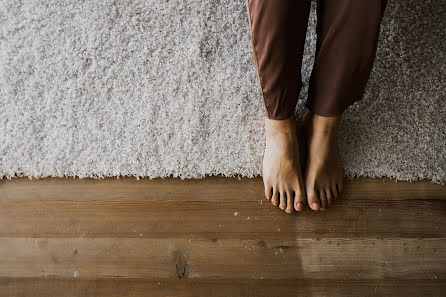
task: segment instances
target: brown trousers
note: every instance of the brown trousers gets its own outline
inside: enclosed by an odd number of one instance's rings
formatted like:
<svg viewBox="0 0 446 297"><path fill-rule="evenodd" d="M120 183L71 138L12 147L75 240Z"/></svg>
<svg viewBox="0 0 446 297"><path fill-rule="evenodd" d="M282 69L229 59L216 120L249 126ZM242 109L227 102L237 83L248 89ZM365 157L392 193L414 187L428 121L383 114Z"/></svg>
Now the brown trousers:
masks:
<svg viewBox="0 0 446 297"><path fill-rule="evenodd" d="M317 115L329 117L339 115L350 105L362 98L371 71L375 56L381 20L388 0L317 0L317 37L315 59L310 79L306 107ZM286 119L293 115L302 85L301 74L301 67L311 0L246 0L251 36L253 57L262 93L266 117L277 120Z"/></svg>

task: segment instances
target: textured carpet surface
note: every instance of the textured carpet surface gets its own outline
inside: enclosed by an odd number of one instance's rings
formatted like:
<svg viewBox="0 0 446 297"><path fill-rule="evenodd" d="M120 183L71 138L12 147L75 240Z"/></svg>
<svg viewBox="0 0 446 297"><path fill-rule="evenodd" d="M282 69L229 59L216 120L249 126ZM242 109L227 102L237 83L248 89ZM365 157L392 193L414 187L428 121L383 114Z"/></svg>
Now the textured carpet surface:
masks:
<svg viewBox="0 0 446 297"><path fill-rule="evenodd" d="M36 0L0 0L0 177L27 176L31 177L62 176L94 177L115 176L202 178L206 175L243 176L253 177L261 174L264 139L263 106L252 57L248 20L244 0L199 1L67 0L60 1ZM390 0L382 24L376 59L364 99L348 109L344 117L338 141L347 176L389 177L404 180L429 179L438 182L446 182L446 2L442 0L413 1ZM296 113L301 113L314 57L315 40L315 5L313 1L302 72L305 80Z"/></svg>

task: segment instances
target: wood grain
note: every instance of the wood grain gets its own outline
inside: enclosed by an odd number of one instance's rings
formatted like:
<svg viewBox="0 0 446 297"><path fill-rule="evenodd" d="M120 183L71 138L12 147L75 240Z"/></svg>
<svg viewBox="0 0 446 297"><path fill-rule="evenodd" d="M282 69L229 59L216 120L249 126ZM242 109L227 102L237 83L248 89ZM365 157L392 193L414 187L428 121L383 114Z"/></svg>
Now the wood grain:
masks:
<svg viewBox="0 0 446 297"><path fill-rule="evenodd" d="M356 238L370 237L385 238L417 238L430 237L439 238L444 237L446 224L446 200L354 200L347 197L338 201L328 212L315 212L308 209L302 212L297 212L292 215L286 215L267 200L261 203L257 200L247 201L231 201L223 200L217 203L205 201L114 201L75 201L67 200L35 201L25 200L0 202L0 237L37 237L60 238L80 237L99 238L138 238L142 233L147 238L238 238L242 239L259 238Z"/></svg>
<svg viewBox="0 0 446 297"><path fill-rule="evenodd" d="M94 297L98 296L117 297L127 296L140 297L195 297L199 296L212 297L272 297L295 296L318 297L341 297L394 296L416 297L423 296L443 296L446 289L446 281L418 280L275 280L205 279L150 279L146 280L136 279L106 279L92 280L80 279L74 280L49 278L43 279L37 278L21 278L11 279L0 278L0 297L20 296L35 297L39 296L76 297Z"/></svg>
<svg viewBox="0 0 446 297"><path fill-rule="evenodd" d="M111 178L96 180L92 179L52 178L37 180L24 179L0 180L0 296L269 296L443 296L446 289L446 187L425 181L412 183L378 179L360 179L347 182L343 196L326 212L305 211L288 215L273 206L264 198L262 179L208 177L202 180Z"/></svg>
<svg viewBox="0 0 446 297"><path fill-rule="evenodd" d="M240 179L212 176L201 179L189 179L185 180L169 178L145 179L138 180L129 177L117 179L115 178L95 179L55 178L33 179L22 178L7 180L0 180L0 201L11 200L30 200L34 201L61 200L89 201L94 200L144 200L167 201L209 201L218 202L224 200L238 200L242 201L265 200L262 181L261 177ZM343 195L344 199L391 200L426 199L435 199L446 200L445 187L428 181L416 182L397 182L387 179L370 179L356 179L346 182L345 189Z"/></svg>
<svg viewBox="0 0 446 297"><path fill-rule="evenodd" d="M401 279L446 279L446 239L300 239L288 240L279 238L275 240L249 240L231 239L217 240L156 239L134 238L122 239L112 238L44 239L8 238L2 237L0 241L0 277L39 277L51 276L64 277L93 278L119 277L132 278L177 278L177 255L179 248L184 256L185 271L181 276L187 278L289 279L384 279L388 278Z"/></svg>

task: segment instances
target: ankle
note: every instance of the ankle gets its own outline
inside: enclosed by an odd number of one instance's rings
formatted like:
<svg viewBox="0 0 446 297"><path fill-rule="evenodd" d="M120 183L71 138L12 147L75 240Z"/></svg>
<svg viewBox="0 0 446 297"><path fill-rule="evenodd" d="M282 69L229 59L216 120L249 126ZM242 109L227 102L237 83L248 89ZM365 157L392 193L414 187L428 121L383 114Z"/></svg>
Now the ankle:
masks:
<svg viewBox="0 0 446 297"><path fill-rule="evenodd" d="M293 115L289 118L284 120L275 120L265 117L265 129L267 134L272 135L279 133L282 134L286 134L295 135L296 133L296 129L297 121L295 115Z"/></svg>
<svg viewBox="0 0 446 297"><path fill-rule="evenodd" d="M309 111L307 111L305 115L304 113L303 119L304 125L307 125L309 129L311 127L312 132L321 133L329 133L336 132L341 121L342 117L342 115L337 116L333 117L326 117L320 116Z"/></svg>

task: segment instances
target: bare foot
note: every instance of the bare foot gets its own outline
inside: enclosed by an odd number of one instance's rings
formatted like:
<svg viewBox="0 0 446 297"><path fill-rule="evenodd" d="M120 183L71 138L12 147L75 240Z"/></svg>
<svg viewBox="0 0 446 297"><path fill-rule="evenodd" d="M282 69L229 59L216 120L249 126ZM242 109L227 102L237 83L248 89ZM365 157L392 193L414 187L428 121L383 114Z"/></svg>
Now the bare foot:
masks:
<svg viewBox="0 0 446 297"><path fill-rule="evenodd" d="M299 157L299 151L298 142L296 134L296 119L294 115L290 118L285 120L272 120L265 117L266 143L266 147L263 160L263 179L265 187L265 196L276 206L288 213L292 213L294 209L299 212L303 209L305 202L305 192Z"/></svg>
<svg viewBox="0 0 446 297"><path fill-rule="evenodd" d="M335 117L324 117L313 114L309 111L306 111L303 116L302 121L305 136L308 149L307 160L305 171L305 187L308 204L312 210L326 210L341 193L343 186L343 170L340 159L337 153L336 139L338 126L341 120L341 116Z"/></svg>

